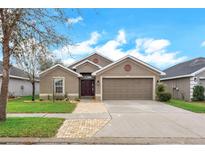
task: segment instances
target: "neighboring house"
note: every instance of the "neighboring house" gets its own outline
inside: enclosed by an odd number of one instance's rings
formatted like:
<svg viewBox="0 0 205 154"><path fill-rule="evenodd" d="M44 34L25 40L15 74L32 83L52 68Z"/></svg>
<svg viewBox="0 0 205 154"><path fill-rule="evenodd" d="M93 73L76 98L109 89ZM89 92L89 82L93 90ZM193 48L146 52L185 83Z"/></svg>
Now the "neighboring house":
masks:
<svg viewBox="0 0 205 154"><path fill-rule="evenodd" d="M205 87L205 58L201 57L199 57L176 65L169 68L163 71L167 74L160 80L163 82L166 84L167 84L168 89L171 93L173 98L179 99L183 99L189 101L191 101L193 94L193 87L196 85L201 85Z"/></svg>
<svg viewBox="0 0 205 154"><path fill-rule="evenodd" d="M146 63L138 59L131 56L127 56L121 59L114 62L110 59L98 53L94 53L72 64L68 68L58 64L40 73L40 97L43 99L47 99L53 96L67 96L71 98L94 98L98 100L155 100L155 91L156 83L160 80L160 76L166 74L161 71Z"/></svg>
<svg viewBox="0 0 205 154"><path fill-rule="evenodd" d="M28 78L28 75L22 70L16 67L12 66L11 65L9 72L10 70L10 75L8 91L9 91L9 96L25 96L32 95L32 85ZM0 86L2 83L2 71L3 69L2 62L0 62ZM39 94L39 79L37 79L36 84L36 91L35 89L36 94Z"/></svg>

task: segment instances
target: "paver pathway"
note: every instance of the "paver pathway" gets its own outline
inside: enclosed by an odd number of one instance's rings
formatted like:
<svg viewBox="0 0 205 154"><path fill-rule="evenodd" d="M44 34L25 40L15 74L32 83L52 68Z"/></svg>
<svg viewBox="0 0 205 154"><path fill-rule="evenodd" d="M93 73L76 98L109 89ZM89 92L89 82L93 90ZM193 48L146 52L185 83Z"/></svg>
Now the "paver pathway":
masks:
<svg viewBox="0 0 205 154"><path fill-rule="evenodd" d="M63 124L59 130L56 136L58 138L85 138L94 136L96 133L97 132L108 123L109 119L75 119L71 120L65 120Z"/></svg>

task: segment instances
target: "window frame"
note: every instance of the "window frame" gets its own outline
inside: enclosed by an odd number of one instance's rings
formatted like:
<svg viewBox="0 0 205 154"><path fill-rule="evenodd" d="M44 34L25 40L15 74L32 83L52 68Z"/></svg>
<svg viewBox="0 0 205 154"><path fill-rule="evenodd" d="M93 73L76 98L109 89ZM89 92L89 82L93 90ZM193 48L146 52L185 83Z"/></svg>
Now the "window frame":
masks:
<svg viewBox="0 0 205 154"><path fill-rule="evenodd" d="M55 94L64 95L65 93L65 78L63 77L53 77L53 84L54 92ZM57 93L56 91L56 87L55 80L58 80L56 79L61 79L62 81L62 93Z"/></svg>

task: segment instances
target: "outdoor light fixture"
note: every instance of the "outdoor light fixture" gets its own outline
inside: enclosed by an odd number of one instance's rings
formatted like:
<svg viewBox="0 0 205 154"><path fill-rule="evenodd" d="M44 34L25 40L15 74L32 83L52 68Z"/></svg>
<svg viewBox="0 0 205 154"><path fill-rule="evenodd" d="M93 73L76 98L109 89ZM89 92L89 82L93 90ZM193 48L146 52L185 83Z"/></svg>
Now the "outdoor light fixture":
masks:
<svg viewBox="0 0 205 154"><path fill-rule="evenodd" d="M97 85L101 84L100 83L99 79L98 81L97 79Z"/></svg>

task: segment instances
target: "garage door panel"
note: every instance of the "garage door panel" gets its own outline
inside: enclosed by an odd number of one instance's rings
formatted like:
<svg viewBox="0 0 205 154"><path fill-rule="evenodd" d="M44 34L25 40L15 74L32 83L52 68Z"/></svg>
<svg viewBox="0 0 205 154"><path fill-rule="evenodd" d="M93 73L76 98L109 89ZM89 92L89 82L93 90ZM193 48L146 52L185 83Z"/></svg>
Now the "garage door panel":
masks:
<svg viewBox="0 0 205 154"><path fill-rule="evenodd" d="M139 99L144 100L151 100L152 98L153 83L153 79L149 78L151 79L131 78L118 78L104 78L103 81L103 99L106 100L135 100Z"/></svg>

